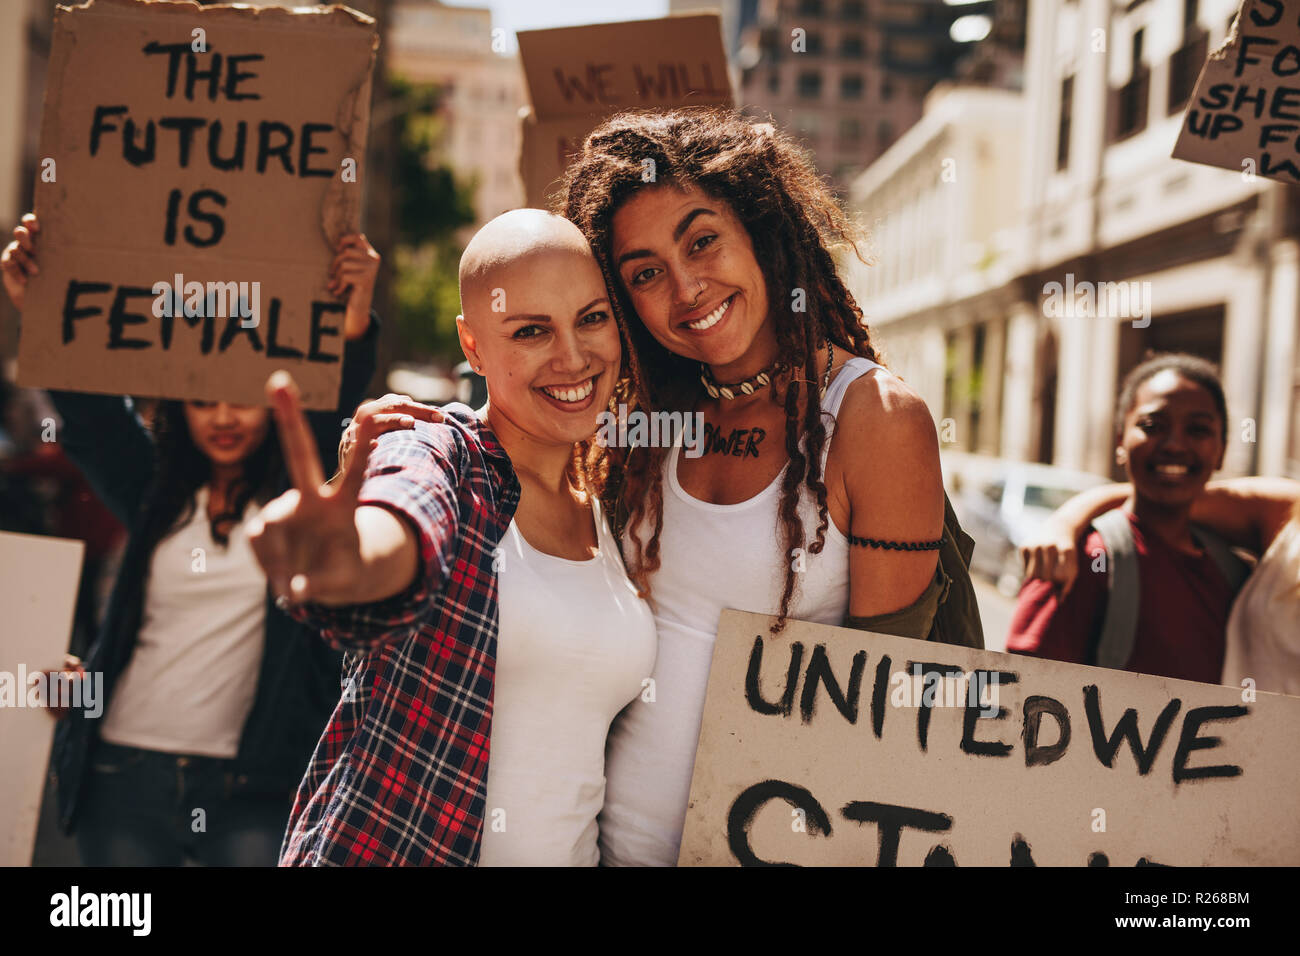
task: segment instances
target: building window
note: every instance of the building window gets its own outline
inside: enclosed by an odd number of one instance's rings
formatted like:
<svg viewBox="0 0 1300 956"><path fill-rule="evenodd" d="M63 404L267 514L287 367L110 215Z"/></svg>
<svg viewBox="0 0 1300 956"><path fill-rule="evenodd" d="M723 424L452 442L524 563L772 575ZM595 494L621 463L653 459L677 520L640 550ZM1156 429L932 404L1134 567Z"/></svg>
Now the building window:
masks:
<svg viewBox="0 0 1300 956"><path fill-rule="evenodd" d="M821 129L821 115L816 112L801 112L794 117L794 125L800 135L815 140L820 137Z"/></svg>
<svg viewBox="0 0 1300 956"><path fill-rule="evenodd" d="M1068 76L1062 80L1061 88L1060 116L1058 130L1057 157L1056 167L1059 172L1068 168L1072 117L1074 76Z"/></svg>
<svg viewBox="0 0 1300 956"><path fill-rule="evenodd" d="M846 2L842 3L840 9L841 19L852 22L860 22L865 20L865 11L863 3L859 0L846 0Z"/></svg>
<svg viewBox="0 0 1300 956"><path fill-rule="evenodd" d="M847 74L840 77L840 96L844 99L857 99L861 98L863 91L863 80L861 74Z"/></svg>
<svg viewBox="0 0 1300 956"><path fill-rule="evenodd" d="M823 53L824 49L823 39L821 33L808 33L806 36L806 44L805 53L817 55Z"/></svg>
<svg viewBox="0 0 1300 956"><path fill-rule="evenodd" d="M1169 79L1167 113L1171 114L1181 111L1190 99L1201 70L1208 56L1208 35L1204 30L1199 30L1186 37L1182 46L1170 56Z"/></svg>
<svg viewBox="0 0 1300 956"><path fill-rule="evenodd" d="M894 91L892 80L887 76L882 79L880 94L882 100L887 101L892 98Z"/></svg>
<svg viewBox="0 0 1300 956"><path fill-rule="evenodd" d="M799 97L814 99L820 97L822 89L822 76L820 72L812 71L805 71L798 74L797 89Z"/></svg>
<svg viewBox="0 0 1300 956"><path fill-rule="evenodd" d="M852 33L842 35L840 46L840 56L847 59L860 59L864 57L865 53L863 38L860 34Z"/></svg>
<svg viewBox="0 0 1300 956"><path fill-rule="evenodd" d="M768 73L767 80L767 88L769 92L774 94L779 92L780 86L780 76L778 70L772 70Z"/></svg>
<svg viewBox="0 0 1300 956"><path fill-rule="evenodd" d="M820 16L824 13L822 0L799 0L797 7L797 13L801 15L812 16Z"/></svg>
<svg viewBox="0 0 1300 956"><path fill-rule="evenodd" d="M1147 126L1150 76L1150 70L1141 60L1145 30L1139 28L1132 37L1132 57L1133 71L1130 80L1120 88L1111 90L1111 123L1110 138L1112 142L1124 139L1142 131Z"/></svg>
<svg viewBox="0 0 1300 956"><path fill-rule="evenodd" d="M969 423L970 441L969 448L973 450L981 448L981 427L984 417L984 388L985 357L987 338L987 323L979 323L973 328L972 355L972 369L966 383L969 390Z"/></svg>
<svg viewBox="0 0 1300 956"><path fill-rule="evenodd" d="M856 146L861 140L861 126L858 119L851 117L839 119L838 130L839 143L844 146Z"/></svg>
<svg viewBox="0 0 1300 956"><path fill-rule="evenodd" d="M893 128L891 123L887 120L881 120L877 126L877 138L879 143L882 147L886 146L892 141L893 135Z"/></svg>

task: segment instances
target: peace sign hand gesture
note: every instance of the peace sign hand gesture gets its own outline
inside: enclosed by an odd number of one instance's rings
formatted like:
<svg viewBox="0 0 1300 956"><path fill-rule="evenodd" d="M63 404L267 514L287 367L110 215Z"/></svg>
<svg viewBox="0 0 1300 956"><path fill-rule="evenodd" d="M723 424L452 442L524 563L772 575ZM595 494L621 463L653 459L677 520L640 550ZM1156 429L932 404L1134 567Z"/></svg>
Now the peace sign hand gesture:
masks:
<svg viewBox="0 0 1300 956"><path fill-rule="evenodd" d="M414 531L387 509L357 503L369 455L379 428L371 421L361 422L355 450L346 469L331 486L326 484L314 439L302 411L296 386L287 372L278 371L267 382L267 392L275 417L283 455L293 487L266 505L248 524L248 538L278 600L300 603L308 600L331 607L376 601L405 589L412 582L419 563Z"/></svg>

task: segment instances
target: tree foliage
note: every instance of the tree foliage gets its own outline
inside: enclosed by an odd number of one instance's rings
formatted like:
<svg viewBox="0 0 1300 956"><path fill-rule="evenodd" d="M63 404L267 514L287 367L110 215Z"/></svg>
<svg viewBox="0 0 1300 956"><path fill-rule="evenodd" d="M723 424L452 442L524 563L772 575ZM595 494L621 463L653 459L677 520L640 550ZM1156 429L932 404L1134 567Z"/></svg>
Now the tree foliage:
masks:
<svg viewBox="0 0 1300 956"><path fill-rule="evenodd" d="M440 156L446 135L446 123L439 110L445 93L436 86L393 79L390 85L394 99L395 121L399 126L394 188L397 206L398 246L396 251L395 320L404 358L441 358L453 361L459 356L454 319L459 310L457 270L461 247L456 237L458 231L476 221L473 200L476 182L461 180Z"/></svg>

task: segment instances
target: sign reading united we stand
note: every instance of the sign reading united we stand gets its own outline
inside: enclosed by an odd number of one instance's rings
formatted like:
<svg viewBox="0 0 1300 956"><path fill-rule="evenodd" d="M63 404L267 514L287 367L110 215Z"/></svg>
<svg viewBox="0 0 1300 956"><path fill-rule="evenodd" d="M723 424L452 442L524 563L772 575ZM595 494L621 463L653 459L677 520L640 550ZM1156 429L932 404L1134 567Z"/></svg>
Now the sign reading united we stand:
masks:
<svg viewBox="0 0 1300 956"><path fill-rule="evenodd" d="M1300 699L797 622L772 636L768 616L724 611L713 658L679 865L1295 865L1300 862L1299 763Z"/></svg>

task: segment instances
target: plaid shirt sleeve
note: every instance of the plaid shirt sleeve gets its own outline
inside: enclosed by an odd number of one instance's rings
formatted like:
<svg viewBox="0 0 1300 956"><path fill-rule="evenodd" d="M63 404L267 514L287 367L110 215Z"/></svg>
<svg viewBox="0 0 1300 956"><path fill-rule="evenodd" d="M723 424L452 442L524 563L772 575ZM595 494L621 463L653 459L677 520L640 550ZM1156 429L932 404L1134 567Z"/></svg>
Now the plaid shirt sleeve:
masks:
<svg viewBox="0 0 1300 956"><path fill-rule="evenodd" d="M503 449L470 409L450 411L447 421L383 436L369 463L360 500L392 508L418 529L422 567L408 590L377 604L329 609L310 605L299 609L300 619L320 628L329 642L352 651L344 661L345 689L317 745L295 799L280 857L281 866L386 865L476 865L485 809L498 621L498 591L493 556L517 506L520 487Z"/></svg>
<svg viewBox="0 0 1300 956"><path fill-rule="evenodd" d="M294 618L319 631L321 637L333 647L346 652L367 653L382 645L405 640L413 636L451 570L455 555L460 524L458 486L467 459L462 438L454 428L418 422L415 429L385 433L371 453L358 503L384 506L408 521L417 535L420 565L412 585L394 596L371 604L330 607L310 602L292 610Z"/></svg>

